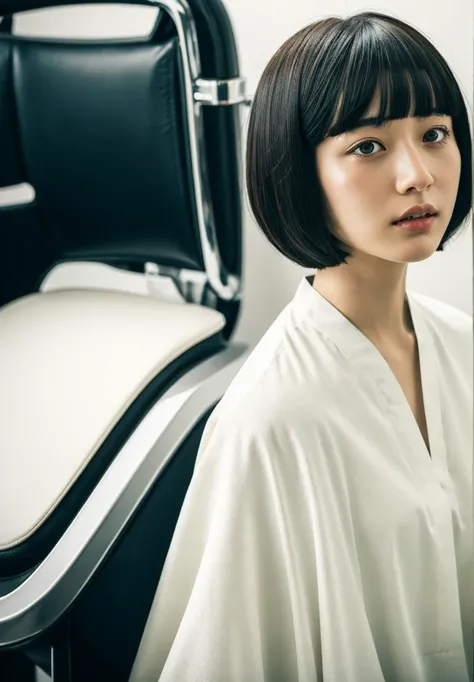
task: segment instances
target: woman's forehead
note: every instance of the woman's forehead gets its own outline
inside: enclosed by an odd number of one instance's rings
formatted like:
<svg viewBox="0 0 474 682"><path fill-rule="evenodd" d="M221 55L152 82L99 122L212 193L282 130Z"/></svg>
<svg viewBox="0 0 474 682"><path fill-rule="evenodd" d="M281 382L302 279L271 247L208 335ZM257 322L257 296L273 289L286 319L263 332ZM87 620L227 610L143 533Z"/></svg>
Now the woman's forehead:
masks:
<svg viewBox="0 0 474 682"><path fill-rule="evenodd" d="M371 126L379 127L387 127L394 121L410 118L414 118L421 121L431 117L445 117L451 115L441 107L438 109L433 87L430 85L429 89L431 96L427 102L426 97L420 107L419 96L410 78L404 78L402 89L392 89L393 84L385 73L386 81L382 87L379 80L376 85L369 103L363 112L359 106L360 115L356 116L351 112L342 112L342 108L347 106L345 99L345 91L340 92L331 124L329 128L328 137L340 137L359 128ZM352 102L355 109L357 103Z"/></svg>

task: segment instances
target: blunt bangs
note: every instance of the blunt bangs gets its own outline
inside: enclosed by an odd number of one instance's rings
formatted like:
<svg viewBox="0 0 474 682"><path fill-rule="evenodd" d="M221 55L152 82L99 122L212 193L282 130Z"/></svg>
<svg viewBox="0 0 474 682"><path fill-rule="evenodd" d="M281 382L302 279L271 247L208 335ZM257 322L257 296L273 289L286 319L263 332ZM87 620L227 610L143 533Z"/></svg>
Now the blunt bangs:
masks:
<svg viewBox="0 0 474 682"><path fill-rule="evenodd" d="M251 210L261 230L273 246L289 259L305 268L322 269L339 265L351 257L350 248L337 239L327 221L323 192L317 174L314 150L323 140L355 129L365 116L375 117L374 125L410 116L423 117L434 115L451 116L454 136L461 154L461 172L457 198L450 222L437 249L442 252L445 243L467 222L472 203L472 146L469 118L460 88L447 62L427 38L416 29L395 18L375 12L364 12L345 19L330 17L305 27L286 41L268 63L258 84L249 117L246 156L246 186ZM379 111L369 112L375 94L379 94Z"/></svg>
<svg viewBox="0 0 474 682"><path fill-rule="evenodd" d="M464 106L461 92L445 62L429 41L418 34L416 40L409 30L397 30L385 31L370 23L355 23L356 29L346 62L343 66L339 101L333 103L334 117L328 131L324 131L324 136L335 136L354 129L368 109L378 87L380 94L380 107L375 125L379 125L385 121L405 118L409 116L426 117L433 115L446 115L456 119L462 111Z"/></svg>

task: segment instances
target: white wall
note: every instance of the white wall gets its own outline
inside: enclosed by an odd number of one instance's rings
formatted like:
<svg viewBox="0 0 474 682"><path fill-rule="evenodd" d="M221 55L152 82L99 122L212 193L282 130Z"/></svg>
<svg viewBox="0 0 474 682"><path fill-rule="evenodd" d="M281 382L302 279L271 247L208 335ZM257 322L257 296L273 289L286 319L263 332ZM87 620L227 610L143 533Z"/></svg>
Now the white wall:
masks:
<svg viewBox="0 0 474 682"><path fill-rule="evenodd" d="M252 95L266 62L287 37L308 23L328 15L344 16L361 10L379 10L396 16L411 23L426 34L444 55L459 80L472 114L473 90L473 27L472 0L451 0L448 7L433 5L432 0L373 0L369 5L355 0L225 0L236 34L241 63L241 72L248 80L248 92ZM246 303L236 336L240 340L256 342L286 303L291 299L300 279L306 272L280 256L261 236L246 206L244 216L244 299ZM84 36L99 37L146 34L154 24L156 9L131 6L88 6L61 8L17 15L16 32L80 37ZM426 261L409 265L407 287L431 295L472 313L472 232L471 227L442 253L436 253ZM108 281L124 286L143 287L137 276L113 272L104 267L68 265L61 268L50 281L51 285L59 283L72 284L85 281L101 283ZM249 112L245 108L242 121L243 129Z"/></svg>

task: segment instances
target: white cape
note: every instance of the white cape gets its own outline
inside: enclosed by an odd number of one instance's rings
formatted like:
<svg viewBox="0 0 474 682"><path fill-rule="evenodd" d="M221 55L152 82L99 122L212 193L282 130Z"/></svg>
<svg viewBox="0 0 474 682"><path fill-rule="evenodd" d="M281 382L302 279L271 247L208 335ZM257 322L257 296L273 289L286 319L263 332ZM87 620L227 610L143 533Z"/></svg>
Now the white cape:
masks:
<svg viewBox="0 0 474 682"><path fill-rule="evenodd" d="M304 277L294 297L260 341L206 424L195 468L129 682L287 682L469 682L473 676L474 574L472 489L473 452L472 317L425 295L408 291L407 295L418 341L431 458L403 391L386 361L365 335L312 287Z"/></svg>

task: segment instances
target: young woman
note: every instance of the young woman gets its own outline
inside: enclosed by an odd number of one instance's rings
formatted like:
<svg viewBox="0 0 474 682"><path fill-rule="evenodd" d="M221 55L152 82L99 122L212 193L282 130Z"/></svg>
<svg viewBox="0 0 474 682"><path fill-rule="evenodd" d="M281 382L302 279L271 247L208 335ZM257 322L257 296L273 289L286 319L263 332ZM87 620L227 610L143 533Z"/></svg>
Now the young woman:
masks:
<svg viewBox="0 0 474 682"><path fill-rule="evenodd" d="M295 263L315 271L315 276L303 278L294 298L264 336L207 422L194 472L131 677L132 682L369 682L469 682L473 676L474 576L472 490L473 427L472 318L445 303L405 290L407 265L428 258L466 224L471 206L471 144L468 117L459 87L445 60L423 34L399 20L372 11L345 18L326 18L298 32L277 51L262 75L250 113L246 168L249 201L258 224L273 245Z"/></svg>

